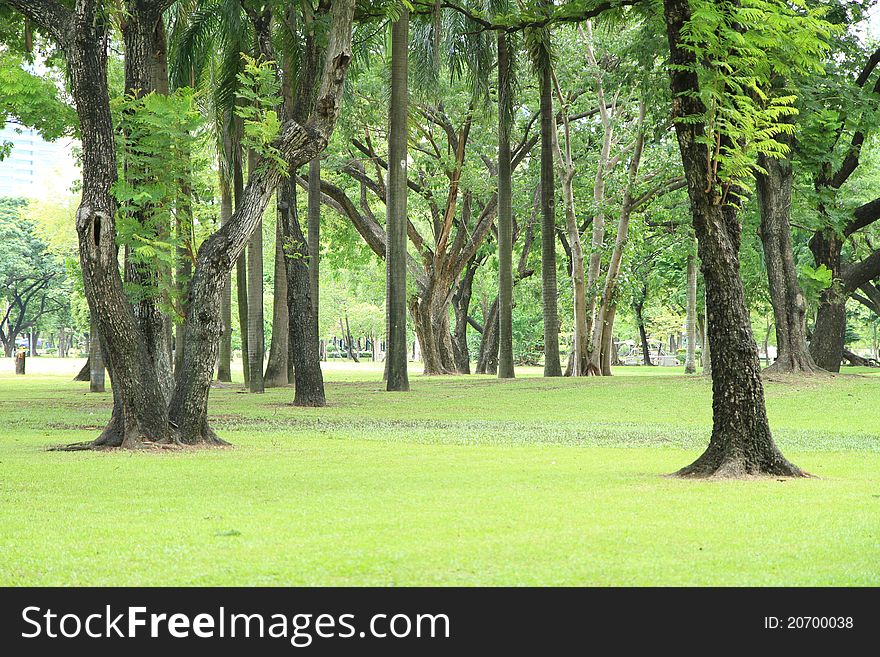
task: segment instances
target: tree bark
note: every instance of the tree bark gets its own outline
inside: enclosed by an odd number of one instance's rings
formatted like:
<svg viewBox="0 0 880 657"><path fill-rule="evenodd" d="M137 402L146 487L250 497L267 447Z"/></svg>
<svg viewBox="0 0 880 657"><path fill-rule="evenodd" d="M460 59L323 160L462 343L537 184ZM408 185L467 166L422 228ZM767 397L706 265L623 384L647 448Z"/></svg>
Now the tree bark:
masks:
<svg viewBox="0 0 880 657"><path fill-rule="evenodd" d="M277 207L276 234L274 267L273 314L272 333L268 361L264 376L264 387L273 387L284 386L288 384L288 360L289 320L287 285L287 274L283 248L284 240L284 223L281 195L279 187L276 203Z"/></svg>
<svg viewBox="0 0 880 657"><path fill-rule="evenodd" d="M498 367L499 339L498 341L499 319L498 313L499 301L497 295L489 308L488 312L484 319L484 328L482 338L480 351L477 364L477 374L489 374L496 375Z"/></svg>
<svg viewBox="0 0 880 657"><path fill-rule="evenodd" d="M262 217L260 217L247 245L247 276L248 310L247 318L248 330L248 361L249 365L248 388L251 393L264 393L265 387L263 371L265 352L264 312L263 307L263 250ZM248 171L249 179L257 165L257 155L251 150L248 155Z"/></svg>
<svg viewBox="0 0 880 657"><path fill-rule="evenodd" d="M93 322L90 332L89 339L89 357L87 363L89 370L90 392L105 392L105 366L99 331L95 322Z"/></svg>
<svg viewBox="0 0 880 657"><path fill-rule="evenodd" d="M461 374L470 374L470 358L467 335L468 318L474 277L479 264L475 257L468 262L458 286L452 302L455 315L455 325L452 342L456 371Z"/></svg>
<svg viewBox="0 0 880 657"><path fill-rule="evenodd" d="M499 318L499 355L498 378L511 378L515 376L513 357L512 316L513 296L513 260L512 256L513 238L513 219L512 206L510 126L513 119L510 78L510 58L507 35L502 31L497 32L498 72L498 215L497 220L499 272L498 276ZM466 328L467 322L461 322L458 309L456 309L456 327L462 326L462 330L465 334L463 349L467 356ZM460 356L458 370L462 371L462 364L469 374L469 356L466 361ZM469 289L472 284L475 266L466 270L465 278L470 274ZM470 288L466 298L470 300ZM466 319L467 311L466 307L464 313Z"/></svg>
<svg viewBox="0 0 880 657"><path fill-rule="evenodd" d="M541 233L542 291L544 334L544 377L562 376L559 348L559 326L557 302L557 283L555 245L556 238L555 215L555 193L553 151L553 137L556 130L556 125L552 104L552 75L548 52L545 60L540 68L540 99L541 155L540 175L541 185Z"/></svg>
<svg viewBox="0 0 880 657"><path fill-rule="evenodd" d="M224 113L223 130L223 153L219 167L220 211L221 227L227 223L233 214L233 197L231 176L233 152L231 133L233 129L232 112L228 110ZM221 298L221 320L222 324L217 369L217 379L221 382L232 382L231 370L232 348L231 279L227 275Z"/></svg>
<svg viewBox="0 0 880 657"><path fill-rule="evenodd" d="M309 247L300 227L296 204L295 171L291 171L291 177L279 187L279 198L284 200L280 217L284 217L285 260L287 283L289 322L290 355L293 360L295 389L294 404L298 406L324 406L326 402L320 359L317 322L312 307L309 267L310 256Z"/></svg>
<svg viewBox="0 0 880 657"><path fill-rule="evenodd" d="M770 372L795 373L814 373L822 371L815 363L808 347L805 322L807 306L797 278L797 270L792 249L790 219L793 174L791 160L759 155L758 164L765 172L756 172L756 183L761 219L759 234L762 242L770 296L774 314L777 343L777 357L775 362L766 369Z"/></svg>
<svg viewBox="0 0 880 657"><path fill-rule="evenodd" d="M236 263L236 295L238 310L238 316L244 385L248 387L250 382L248 304L248 272L246 255L243 250ZM232 152L233 187L235 208L236 212L244 198L243 152L241 141L241 126L240 121L236 119Z"/></svg>
<svg viewBox="0 0 880 657"><path fill-rule="evenodd" d="M687 263L687 284L686 329L687 348L685 364L685 374L696 374L695 352L696 344L696 310L697 278L696 255L692 252L688 254Z"/></svg>
<svg viewBox="0 0 880 657"><path fill-rule="evenodd" d="M387 338L388 348L386 357L387 391L409 391L406 343L406 277L407 201L408 74L409 13L405 7L392 26L391 49L391 86L388 141L389 162L386 212L387 247L386 256Z"/></svg>
<svg viewBox="0 0 880 657"><path fill-rule="evenodd" d="M125 47L124 67L125 71L125 93L139 98L152 92L168 94L168 80L166 54L167 47L162 12L169 2L142 2L126 0L126 20L122 22L122 34ZM173 388L172 333L170 318L161 310L160 301L169 297L168 287L171 283L170 267L158 266L155 261L145 262L132 256L130 250L126 248L126 282L139 288L138 298L134 304L135 316L148 351L153 361L163 395L169 400ZM145 209L136 216L143 224L146 220ZM163 226L158 229L170 235L171 226Z"/></svg>
<svg viewBox="0 0 880 657"><path fill-rule="evenodd" d="M832 372L839 372L843 354L846 326L846 318L845 309L847 297L842 280L842 268L841 253L843 245L842 239L830 229L815 232L809 243L817 266L824 265L832 272L832 285L821 293L819 307L810 343L810 352L816 365L820 368Z"/></svg>
<svg viewBox="0 0 880 657"><path fill-rule="evenodd" d="M708 325L714 347L712 370L713 392L713 429L708 448L695 462L675 473L683 477L742 477L752 475L803 476L803 472L785 459L774 443L767 418L758 355L739 271L739 253L741 229L736 206L723 201L701 138L705 135L705 124L691 120L684 122L677 119L675 127L689 194L694 228L698 241L699 255L705 281ZM673 69L670 74L674 118L704 116L705 108L699 98L700 87L697 75L692 69L695 55L682 45L681 30L691 18L689 0L664 0L664 11Z"/></svg>

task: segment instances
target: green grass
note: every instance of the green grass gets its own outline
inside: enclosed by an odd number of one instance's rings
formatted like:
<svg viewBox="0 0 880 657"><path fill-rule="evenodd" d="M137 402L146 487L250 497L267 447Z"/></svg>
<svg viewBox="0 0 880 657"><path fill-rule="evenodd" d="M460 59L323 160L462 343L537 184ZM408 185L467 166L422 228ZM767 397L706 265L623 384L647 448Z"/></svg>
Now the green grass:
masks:
<svg viewBox="0 0 880 657"><path fill-rule="evenodd" d="M110 394L87 394L87 384L70 382L77 363L35 359L26 377L13 377L9 361L0 361L0 584L7 585L799 585L880 585L880 396L880 381L872 375L767 384L768 410L777 440L788 456L818 479L704 482L669 479L662 476L692 461L706 444L711 422L709 382L666 368L627 368L608 378L546 380L525 369L515 381L500 382L490 377L413 377L411 394L384 393L376 366L327 370L328 409L300 409L290 406L292 389L278 389L256 397L233 387L212 391L214 427L235 449L153 453L66 453L45 451L45 446L93 438L109 414Z"/></svg>

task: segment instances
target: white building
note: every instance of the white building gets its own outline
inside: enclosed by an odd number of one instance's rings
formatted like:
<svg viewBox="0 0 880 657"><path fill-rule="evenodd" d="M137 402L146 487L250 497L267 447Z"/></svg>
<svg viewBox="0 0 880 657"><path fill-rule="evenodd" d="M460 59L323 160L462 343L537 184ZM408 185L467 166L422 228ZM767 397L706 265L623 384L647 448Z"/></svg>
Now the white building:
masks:
<svg viewBox="0 0 880 657"><path fill-rule="evenodd" d="M53 198L66 198L69 194L72 186L81 176L72 152L75 141L66 137L52 142L45 141L36 130L21 127L14 124L6 124L0 131L0 143L12 142L11 152L4 160L0 160L0 197L20 197L47 200Z"/></svg>

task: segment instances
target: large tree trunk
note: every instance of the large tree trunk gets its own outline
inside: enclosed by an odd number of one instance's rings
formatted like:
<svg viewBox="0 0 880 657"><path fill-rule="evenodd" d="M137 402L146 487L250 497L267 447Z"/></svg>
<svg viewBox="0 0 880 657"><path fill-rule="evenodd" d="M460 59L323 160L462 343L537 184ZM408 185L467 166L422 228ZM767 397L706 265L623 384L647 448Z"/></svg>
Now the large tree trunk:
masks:
<svg viewBox="0 0 880 657"><path fill-rule="evenodd" d="M723 201L713 176L713 164L707 161L705 144L700 142L706 131L702 122L676 120L675 127L688 189L694 226L706 288L706 313L713 346L712 380L713 384L713 429L708 448L697 460L676 474L685 477L740 477L752 475L802 476L802 471L786 460L774 443L767 418L758 355L739 271L739 253L741 230L737 206ZM699 100L699 80L693 69L694 53L682 46L681 30L691 18L689 0L664 0L665 16L673 70L670 75L674 118L704 116L705 108Z"/></svg>
<svg viewBox="0 0 880 657"><path fill-rule="evenodd" d="M513 290L513 225L511 175L510 125L513 119L510 78L510 57L506 32L499 31L497 35L498 69L498 205L497 227L499 269L498 280L499 314L499 355L498 378L514 378L512 322ZM467 299L469 300L475 266L470 266L464 276L470 275ZM456 308L457 325L466 333L466 307L463 323ZM464 336L464 353L467 354L467 344ZM466 360L466 370L469 374L469 365Z"/></svg>
<svg viewBox="0 0 880 657"><path fill-rule="evenodd" d="M92 445L138 447L145 441L166 442L170 440L166 400L158 379L155 362L148 350L126 294L118 268L115 219L116 207L110 188L116 179L117 171L113 126L110 112L106 73L105 24L92 13L90 5L70 15L69 37L66 32L61 43L67 59L72 93L79 117L82 140L82 195L76 221L84 289L91 313L105 346L115 397L118 401L117 410L104 432Z"/></svg>
<svg viewBox="0 0 880 657"><path fill-rule="evenodd" d="M387 340L388 346L386 358L387 391L405 391L409 389L407 366L406 333L407 180L408 102L408 67L409 11L404 8L397 20L393 23L391 45L391 86L388 141L389 162L386 212L387 249L386 254Z"/></svg>
<svg viewBox="0 0 880 657"><path fill-rule="evenodd" d="M153 92L160 94L168 94L168 80L166 56L166 39L160 3L145 3L128 0L126 4L126 20L122 22L122 33L125 46L125 92L137 98ZM160 306L162 299L168 300L169 292L166 286L171 284L170 267L158 266L155 260L145 261L132 255L130 249L126 249L126 282L139 288L138 298L134 304L135 316L148 351L152 359L165 399L169 399L173 388L171 322ZM146 224L146 210L142 209L137 216L137 220ZM171 230L170 225L158 228L167 236Z"/></svg>
<svg viewBox="0 0 880 657"><path fill-rule="evenodd" d="M555 245L556 237L555 214L555 194L553 152L553 139L556 129L556 123L552 105L552 73L548 52L540 68L541 164L540 169L541 191L541 233L542 291L544 335L544 377L562 376L559 348L559 326L557 302L557 283Z"/></svg>
<svg viewBox="0 0 880 657"><path fill-rule="evenodd" d="M832 372L839 372L843 354L846 324L845 308L847 296L843 287L841 254L843 240L829 229L814 234L810 242L810 246L817 266L824 265L832 272L832 285L821 293L819 308L810 343L810 352L816 365L820 368Z"/></svg>
<svg viewBox="0 0 880 657"><path fill-rule="evenodd" d="M287 249L286 265L289 324L290 356L293 360L295 389L294 404L300 406L322 406L326 405L322 371L320 365L317 318L313 310L311 297L312 291L309 268L310 251L297 216L295 173L292 169L289 179L279 187L279 217L284 219L284 236Z"/></svg>
<svg viewBox="0 0 880 657"><path fill-rule="evenodd" d="M221 284L259 223L271 194L283 179L281 170L265 161L252 168L242 201L228 224L204 242L200 250L191 288L191 304L185 344L185 365L181 372L170 408L170 417L178 425L181 442L217 440L207 423L207 404L211 375L221 326L220 315L220 298ZM331 25L327 39L327 55L321 87L313 111L304 125L288 120L273 144L292 171L316 156L325 148L339 113L343 85L351 56L351 29L354 12L354 0L339 0L331 7ZM288 279L288 295L294 294L296 286ZM297 307L297 302L289 303L289 307ZM308 274L304 278L308 290Z"/></svg>
<svg viewBox="0 0 880 657"><path fill-rule="evenodd" d="M759 234L762 241L770 295L776 329L777 345L777 359L766 371L790 373L796 372L813 373L821 371L814 361L808 347L805 322L806 314L806 302L797 278L797 270L792 249L790 219L793 172L790 160L769 157L762 155L757 160L766 173L756 172L756 181L761 219Z"/></svg>
<svg viewBox="0 0 880 657"><path fill-rule="evenodd" d="M275 245L272 337L270 345L268 361L264 377L264 387L275 387L288 385L288 363L289 317L287 293L287 275L283 248L284 238L284 224L281 193L277 193L277 203L276 240Z"/></svg>
<svg viewBox="0 0 880 657"><path fill-rule="evenodd" d="M696 255L692 252L688 254L687 263L687 286L686 319L687 353L686 351L685 370L685 374L692 374L696 373L695 353L696 341L696 310L697 278Z"/></svg>

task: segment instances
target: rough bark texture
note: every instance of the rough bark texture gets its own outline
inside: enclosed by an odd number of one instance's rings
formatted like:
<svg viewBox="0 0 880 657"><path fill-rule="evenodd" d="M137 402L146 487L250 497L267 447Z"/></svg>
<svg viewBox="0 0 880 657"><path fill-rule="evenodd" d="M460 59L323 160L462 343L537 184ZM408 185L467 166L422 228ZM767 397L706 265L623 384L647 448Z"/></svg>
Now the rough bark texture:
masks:
<svg viewBox="0 0 880 657"><path fill-rule="evenodd" d="M79 0L72 11L54 3L29 4L26 0L15 0L15 6L37 21L63 48L68 64L70 82L83 136L83 195L76 220L84 287L90 310L98 326L112 382L114 407L110 422L97 440L82 447L136 447L147 441L155 443L219 442L207 424L207 402L221 329L220 299L224 282L258 222L282 173L264 161L252 170L240 204L230 221L201 245L191 285L182 363L171 404L166 403L153 361L139 333L137 322L124 292L119 272L114 219L116 207L109 190L117 171L106 74L106 26L90 0ZM299 167L325 148L339 112L343 84L351 56L351 30L355 1L341 0L333 4L327 39L327 62L316 106L305 125L286 121L273 145L288 162Z"/></svg>
<svg viewBox="0 0 880 657"><path fill-rule="evenodd" d="M810 352L816 365L825 370L832 372L839 372L843 353L846 324L845 308L847 296L842 278L842 265L841 254L843 243L841 237L830 229L814 233L809 244L817 266L824 265L832 272L832 286L821 292L820 303L810 343Z"/></svg>
<svg viewBox="0 0 880 657"><path fill-rule="evenodd" d="M455 316L455 325L452 337L452 345L456 371L461 374L470 374L470 357L467 334L468 319L474 276L480 263L473 257L466 267L452 300L452 304Z"/></svg>
<svg viewBox="0 0 880 657"><path fill-rule="evenodd" d="M275 248L272 335L270 345L268 360L264 377L264 387L274 387L283 386L288 384L289 318L287 291L287 274L283 249L284 239L284 220L282 216L282 195L279 188L276 203L277 207L276 238Z"/></svg>
<svg viewBox="0 0 880 657"><path fill-rule="evenodd" d="M540 75L541 151L541 166L540 170L541 188L541 249L544 340L544 377L562 376L559 348L559 326L557 302L557 285L555 244L556 238L555 215L555 194L553 152L553 137L556 127L552 104L552 79L549 58L541 68Z"/></svg>
<svg viewBox="0 0 880 657"><path fill-rule="evenodd" d="M695 352L696 342L696 311L697 277L696 255L690 252L687 259L687 287L686 320L687 349L685 363L685 374L696 374Z"/></svg>
<svg viewBox="0 0 880 657"><path fill-rule="evenodd" d="M707 162L705 146L698 139L705 134L703 123L676 121L675 127L688 189L694 226L705 283L708 325L714 347L712 370L713 394L713 429L708 448L695 462L676 473L683 477L742 477L752 475L802 476L803 472L785 459L773 441L767 419L758 356L739 272L739 254L741 227L736 207L723 201L712 176L711 163ZM704 116L705 109L698 98L699 84L696 74L684 68L693 62L693 54L681 46L681 30L690 19L689 0L664 0L665 16L673 69L670 75L674 118Z"/></svg>
<svg viewBox="0 0 880 657"><path fill-rule="evenodd" d="M496 296L487 313L484 319L483 337L477 363L476 374L497 374L498 364L499 341L498 337L499 325L498 309L499 305L498 297Z"/></svg>
<svg viewBox="0 0 880 657"><path fill-rule="evenodd" d="M221 320L222 324L217 369L217 379L221 382L232 382L231 370L232 350L231 278L227 276L224 283L224 287L221 298ZM220 166L219 186L220 190L220 211L221 227L227 223L233 214L233 199L231 175L232 142L230 133L232 128L231 112L227 112L224 122L224 131L223 142L224 154Z"/></svg>
<svg viewBox="0 0 880 657"><path fill-rule="evenodd" d="M777 357L775 362L766 369L770 372L792 373L796 372L813 373L820 371L809 351L806 334L806 301L797 278L797 270L792 248L790 220L792 181L793 177L791 161L787 159L772 158L761 155L758 162L766 173L757 172L756 179L761 220L759 234L762 242L770 296L774 314L777 343Z"/></svg>
<svg viewBox="0 0 880 657"><path fill-rule="evenodd" d="M265 341L263 295L263 249L262 218L261 216L247 244L247 289L248 297L247 314L248 336L248 361L249 367L248 388L251 393L263 393L265 389L263 368L265 353ZM252 150L249 154L248 174L250 179L257 166L257 155Z"/></svg>
<svg viewBox="0 0 880 657"><path fill-rule="evenodd" d="M160 94L168 94L168 77L166 55L166 37L161 13L172 3L167 0L127 0L125 20L120 23L125 49L124 65L125 73L125 93L138 97L154 92ZM139 293L134 305L135 316L148 351L153 361L164 396L169 399L173 386L171 325L170 318L161 310L160 301L168 298L168 290L161 288L162 284L171 285L170 271L156 266L156 262L133 258L127 248L125 272L127 283L138 286ZM145 209L137 213L138 220L145 221ZM170 235L171 226L163 226L158 229Z"/></svg>
<svg viewBox="0 0 880 657"><path fill-rule="evenodd" d="M510 58L507 35L503 31L499 31L497 36L498 70L498 211L497 223L499 271L498 278L499 313L499 355L498 378L514 378L512 322L513 261L512 257L513 235L513 224L511 178L510 124L513 119L512 112L510 80ZM473 278L473 269L468 268L465 274ZM466 331L466 321L462 326ZM457 320L457 326L462 323ZM466 337L464 347L466 351Z"/></svg>
<svg viewBox="0 0 880 657"><path fill-rule="evenodd" d="M286 285L290 349L290 354L293 359L295 391L294 404L301 406L324 406L326 402L320 360L317 323L312 304L309 270L310 250L297 217L295 182L293 178L295 171L291 171L291 177L279 187L279 219L283 219L285 246Z"/></svg>
<svg viewBox="0 0 880 657"><path fill-rule="evenodd" d="M388 391L409 391L406 340L406 254L407 226L407 174L408 66L409 12L405 8L392 26L391 85L388 144L389 157L387 215L386 289L387 305L387 342L386 367Z"/></svg>
<svg viewBox="0 0 880 657"><path fill-rule="evenodd" d="M87 363L89 367L89 372L90 392L105 392L105 366L99 331L95 322L93 322L91 328L89 338L89 357Z"/></svg>

